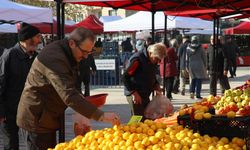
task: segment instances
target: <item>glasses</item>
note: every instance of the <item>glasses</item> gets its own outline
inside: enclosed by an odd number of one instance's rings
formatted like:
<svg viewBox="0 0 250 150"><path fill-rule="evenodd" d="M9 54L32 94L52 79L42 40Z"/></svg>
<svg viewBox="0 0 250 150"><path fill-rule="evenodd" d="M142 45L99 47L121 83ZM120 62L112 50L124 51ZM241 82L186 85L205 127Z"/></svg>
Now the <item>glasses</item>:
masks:
<svg viewBox="0 0 250 150"><path fill-rule="evenodd" d="M83 50L78 44L77 46L83 54L91 54L95 51L94 50L90 51Z"/></svg>

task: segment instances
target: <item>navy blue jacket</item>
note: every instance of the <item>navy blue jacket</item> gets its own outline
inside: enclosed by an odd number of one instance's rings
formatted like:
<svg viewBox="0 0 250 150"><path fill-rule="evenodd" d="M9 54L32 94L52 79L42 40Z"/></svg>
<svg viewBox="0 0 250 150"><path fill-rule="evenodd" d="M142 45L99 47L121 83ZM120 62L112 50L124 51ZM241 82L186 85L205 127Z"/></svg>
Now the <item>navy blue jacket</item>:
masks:
<svg viewBox="0 0 250 150"><path fill-rule="evenodd" d="M137 91L141 97L149 97L151 93L154 89L157 84L158 84L156 78L157 69L157 65L150 62L148 54L146 49L142 50L144 51L140 51L132 55L130 59L129 60L128 69L135 61L139 61L139 65L135 71L134 74L130 75L129 76L128 70L125 71L123 77L125 89L125 95L127 96L131 95L134 91Z"/></svg>

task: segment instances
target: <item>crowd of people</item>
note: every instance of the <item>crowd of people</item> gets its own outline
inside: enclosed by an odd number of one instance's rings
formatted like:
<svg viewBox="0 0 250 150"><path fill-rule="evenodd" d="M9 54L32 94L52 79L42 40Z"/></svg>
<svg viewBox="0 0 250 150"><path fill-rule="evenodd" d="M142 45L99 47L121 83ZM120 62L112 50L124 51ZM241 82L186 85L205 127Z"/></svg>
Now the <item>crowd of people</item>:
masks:
<svg viewBox="0 0 250 150"><path fill-rule="evenodd" d="M141 44L147 42L139 39L137 45L138 52L134 53L130 58L124 75L124 79L125 93L133 115L142 115L149 101L149 97L152 92L156 90L158 93L160 90L160 86L155 75L160 74L165 85L166 96L171 100L173 99L172 93L177 94L179 91L181 95L186 95L186 84L189 84L189 93L191 99L202 99L201 90L203 81L209 79L209 93L215 97L217 94L217 82L219 81L221 89L221 94L223 95L225 90L230 89L230 85L228 79L228 73L229 69L232 77L236 76L236 58L239 53L238 47L232 41L230 37L226 38L222 36L216 37L210 36L210 43L207 49L204 49L198 36L183 36L180 46L175 38L166 43L149 44L147 48ZM157 47L155 53L155 55L151 54L151 49ZM161 66L158 72L157 66ZM164 75L164 70L165 72L165 78Z"/></svg>
<svg viewBox="0 0 250 150"><path fill-rule="evenodd" d="M9 49L4 49L0 58L0 121L4 142L4 149L18 149L19 138L18 134L19 128L28 150L43 149L56 146L56 132L60 127L60 123L61 117L67 107L70 107L77 112L89 118L99 121L108 122L114 124L119 124L120 120L118 115L112 112L104 112L86 101L85 97L90 95L90 75L97 71L92 54L94 45L101 47L100 39L95 43L95 36L91 31L84 28L78 28L71 32L67 38L48 43L38 54L36 51L41 41L41 35L39 29L29 24L23 23L18 34L19 41L16 45ZM210 78L210 94L217 95L217 82L219 79L222 92L230 87L227 75L229 69L232 77L236 76L236 56L238 53L238 49L231 39L222 37L218 38L211 36L210 43L207 50L203 49L198 36L183 36L182 42L179 46L177 39L173 39L165 43L153 43L150 37L144 40L138 40L135 53L133 47L129 38L122 43L123 52L131 54L127 63L123 78L125 88L124 93L131 109L131 114L144 116L144 112L150 101L150 94L155 91L157 95L163 93L160 82L157 79L157 74L161 75L166 86L166 95L171 101L173 98L172 93L180 93L185 96L186 90L185 86L189 81L190 85L189 92L191 98L201 99L202 80ZM84 95L82 92L82 81L84 84Z"/></svg>

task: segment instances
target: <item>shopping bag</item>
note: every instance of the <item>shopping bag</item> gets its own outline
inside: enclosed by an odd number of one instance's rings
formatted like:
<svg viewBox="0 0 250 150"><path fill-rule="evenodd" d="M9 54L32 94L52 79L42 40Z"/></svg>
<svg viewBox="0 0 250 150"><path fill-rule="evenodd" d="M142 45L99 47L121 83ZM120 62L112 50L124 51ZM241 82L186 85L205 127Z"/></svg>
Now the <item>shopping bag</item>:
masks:
<svg viewBox="0 0 250 150"><path fill-rule="evenodd" d="M157 119L163 117L173 112L173 106L171 102L166 96L162 95L156 95L156 97L155 95L147 106L145 110L144 115L147 119L154 119L152 120Z"/></svg>
<svg viewBox="0 0 250 150"><path fill-rule="evenodd" d="M82 115L76 112L74 112L72 116L73 121L73 125L75 136L80 135L84 135L88 132L91 131L91 124L89 119Z"/></svg>

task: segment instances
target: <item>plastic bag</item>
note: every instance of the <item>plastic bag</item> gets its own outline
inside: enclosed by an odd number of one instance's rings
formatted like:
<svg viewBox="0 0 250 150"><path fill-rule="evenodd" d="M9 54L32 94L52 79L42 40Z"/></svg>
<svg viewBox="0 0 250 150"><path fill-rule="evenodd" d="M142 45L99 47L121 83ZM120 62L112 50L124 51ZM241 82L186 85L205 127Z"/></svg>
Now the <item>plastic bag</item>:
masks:
<svg viewBox="0 0 250 150"><path fill-rule="evenodd" d="M88 132L91 131L91 124L89 119L82 115L76 112L74 112L72 116L73 122L74 122L73 125L75 136L80 135L84 135Z"/></svg>
<svg viewBox="0 0 250 150"><path fill-rule="evenodd" d="M157 95L153 97L152 102L151 100L149 104L148 104L144 113L144 116L149 119L154 119L152 120L157 119L163 117L166 115L167 115L173 112L173 106L169 99L166 96L162 95Z"/></svg>

